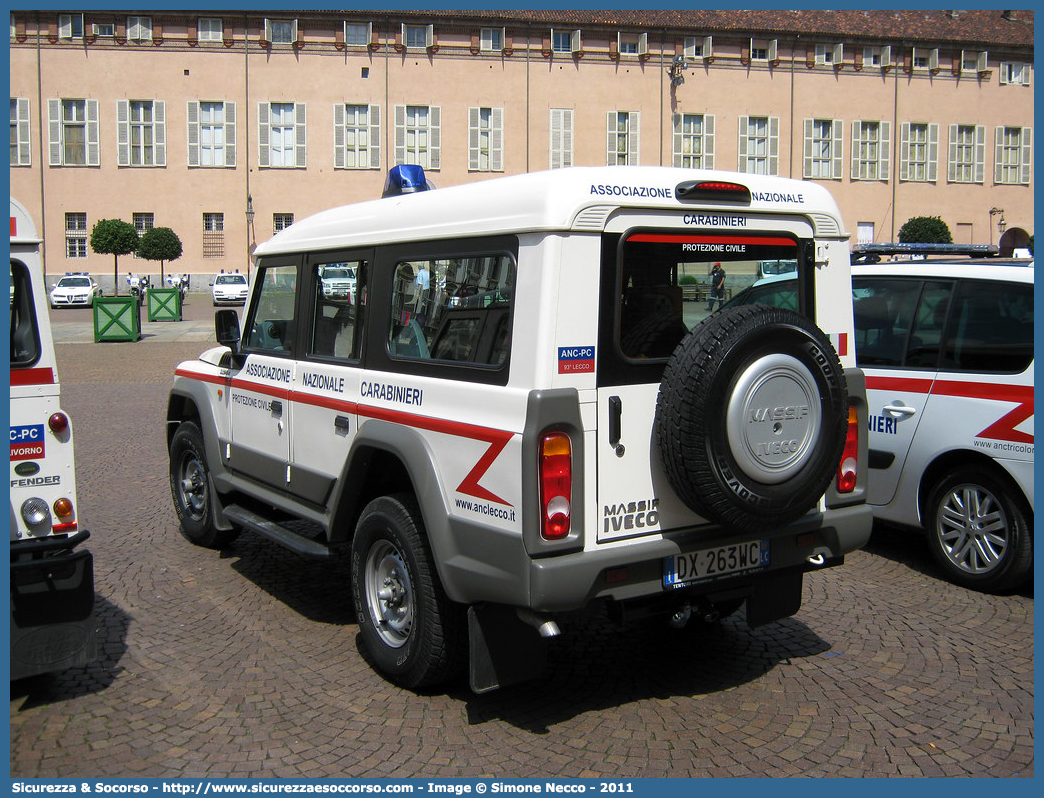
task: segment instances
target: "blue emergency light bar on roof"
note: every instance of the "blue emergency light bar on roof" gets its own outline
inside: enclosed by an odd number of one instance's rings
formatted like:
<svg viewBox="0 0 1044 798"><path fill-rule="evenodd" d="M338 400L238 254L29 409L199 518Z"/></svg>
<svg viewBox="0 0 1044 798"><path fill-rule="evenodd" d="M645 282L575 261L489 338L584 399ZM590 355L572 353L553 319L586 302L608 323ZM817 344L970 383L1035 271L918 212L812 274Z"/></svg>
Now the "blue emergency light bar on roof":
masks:
<svg viewBox="0 0 1044 798"><path fill-rule="evenodd" d="M420 165L410 164L401 164L390 169L383 192L381 197L389 197L418 192L427 190L433 187L428 183L423 169Z"/></svg>
<svg viewBox="0 0 1044 798"><path fill-rule="evenodd" d="M992 245L972 245L932 243L881 243L879 244L860 244L853 246L851 254L852 263L862 262L873 263L879 261L881 256L903 254L925 256L931 255L944 256L993 257L999 255L999 247Z"/></svg>

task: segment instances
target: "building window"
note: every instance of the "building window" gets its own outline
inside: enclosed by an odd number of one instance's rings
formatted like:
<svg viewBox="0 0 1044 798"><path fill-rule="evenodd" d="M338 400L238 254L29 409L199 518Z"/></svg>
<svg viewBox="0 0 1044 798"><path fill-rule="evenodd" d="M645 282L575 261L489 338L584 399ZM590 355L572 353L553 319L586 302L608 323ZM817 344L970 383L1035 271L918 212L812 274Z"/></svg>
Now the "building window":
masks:
<svg viewBox="0 0 1044 798"><path fill-rule="evenodd" d="M133 41L152 41L152 21L150 16L128 16L126 28L127 30L127 39Z"/></svg>
<svg viewBox="0 0 1044 798"><path fill-rule="evenodd" d="M266 41L272 44L292 45L296 43L298 39L298 21L295 19L270 19L266 18L264 22L264 37Z"/></svg>
<svg viewBox="0 0 1044 798"><path fill-rule="evenodd" d="M549 169L561 168L573 166L573 109L551 108L550 113L550 148Z"/></svg>
<svg viewBox="0 0 1044 798"><path fill-rule="evenodd" d="M815 64L833 66L839 65L843 60L843 44L815 44Z"/></svg>
<svg viewBox="0 0 1044 798"><path fill-rule="evenodd" d="M153 229L154 225L154 214L150 212L136 212L132 214L132 222L138 234L139 239L149 230ZM136 251L133 257L138 258L140 257Z"/></svg>
<svg viewBox="0 0 1044 798"><path fill-rule="evenodd" d="M377 169L381 167L380 154L380 105L356 105L339 103L334 105L334 169Z"/></svg>
<svg viewBox="0 0 1044 798"><path fill-rule="evenodd" d="M10 166L31 166L30 128L30 100L26 98L10 98Z"/></svg>
<svg viewBox="0 0 1044 798"><path fill-rule="evenodd" d="M1000 65L1000 84L1017 85L1027 86L1031 85L1031 64L1027 63L1005 62Z"/></svg>
<svg viewBox="0 0 1044 798"><path fill-rule="evenodd" d="M647 54L648 48L648 34L644 32L642 33L628 33L618 32L617 47L618 51L621 55L632 56L642 56Z"/></svg>
<svg viewBox="0 0 1044 798"><path fill-rule="evenodd" d="M434 40L433 25L409 25L403 24L401 34L403 43L407 49L425 49L434 45Z"/></svg>
<svg viewBox="0 0 1044 798"><path fill-rule="evenodd" d="M164 101L142 100L118 100L117 108L118 165L134 167L165 166L165 105Z"/></svg>
<svg viewBox="0 0 1044 798"><path fill-rule="evenodd" d="M961 183L983 183L985 162L985 127L980 125L970 125L954 124L949 126L948 182Z"/></svg>
<svg viewBox="0 0 1044 798"><path fill-rule="evenodd" d="M351 23L345 22L344 31L345 45L355 47L364 47L369 45L371 38L372 23Z"/></svg>
<svg viewBox="0 0 1044 798"><path fill-rule="evenodd" d="M711 57L713 53L712 46L712 37L708 36L706 37L685 37L683 51L685 58L699 59Z"/></svg>
<svg viewBox="0 0 1044 798"><path fill-rule="evenodd" d="M777 49L778 43L776 39L766 40L751 39L750 46L750 59L753 61L775 61L777 58Z"/></svg>
<svg viewBox="0 0 1044 798"><path fill-rule="evenodd" d="M221 18L213 17L200 17L197 22L197 36L199 41L212 42L219 42L223 40L223 22Z"/></svg>
<svg viewBox="0 0 1044 798"><path fill-rule="evenodd" d="M92 26L92 30L94 35L101 38L114 38L115 34L115 23L94 23Z"/></svg>
<svg viewBox="0 0 1044 798"><path fill-rule="evenodd" d="M203 258L215 258L224 257L224 232L223 213L203 213Z"/></svg>
<svg viewBox="0 0 1044 798"><path fill-rule="evenodd" d="M63 14L58 17L59 39L82 39L84 35L84 23L82 14Z"/></svg>
<svg viewBox="0 0 1044 798"><path fill-rule="evenodd" d="M65 213L66 258L87 258L88 254L87 214L82 212Z"/></svg>
<svg viewBox="0 0 1044 798"><path fill-rule="evenodd" d="M1005 127L995 128L995 182L999 184L1028 185L1030 180L1031 152L1031 128Z"/></svg>
<svg viewBox="0 0 1044 798"><path fill-rule="evenodd" d="M480 51L500 51L504 49L505 33L505 28L482 28L480 32Z"/></svg>
<svg viewBox="0 0 1044 798"><path fill-rule="evenodd" d="M469 131L468 145L469 149L469 171L497 172L503 171L503 108L472 107L468 109Z"/></svg>
<svg viewBox="0 0 1044 798"><path fill-rule="evenodd" d="M49 164L53 166L99 166L99 153L98 100L68 99L50 99L48 103L48 120Z"/></svg>
<svg viewBox="0 0 1044 798"><path fill-rule="evenodd" d="M673 163L675 167L714 169L714 116L699 114L674 114L674 142Z"/></svg>
<svg viewBox="0 0 1044 798"><path fill-rule="evenodd" d="M210 101L189 101L187 105L188 147L188 156L187 163L189 167L236 167L236 104L232 102Z"/></svg>
<svg viewBox="0 0 1044 798"><path fill-rule="evenodd" d="M900 153L900 180L914 182L933 182L937 181L938 161L938 142L939 128L937 124L921 123L904 123L901 128Z"/></svg>
<svg viewBox="0 0 1044 798"><path fill-rule="evenodd" d="M304 103L260 103L258 107L259 141L259 167L278 168L305 168L307 164L306 143L306 108Z"/></svg>
<svg viewBox="0 0 1044 798"><path fill-rule="evenodd" d="M867 67L888 67L892 66L892 48L889 46L882 47L876 46L867 46L863 48L863 65Z"/></svg>
<svg viewBox="0 0 1044 798"><path fill-rule="evenodd" d="M639 142L639 112L609 112L607 116L607 165L634 165L638 164Z"/></svg>
<svg viewBox="0 0 1044 798"><path fill-rule="evenodd" d="M854 121L852 128L852 180L885 181L890 180L890 155L891 151L890 130L890 121Z"/></svg>
<svg viewBox="0 0 1044 798"><path fill-rule="evenodd" d="M843 124L841 120L825 119L805 119L804 124L804 154L803 177L817 179L841 179L843 174L842 150Z"/></svg>
<svg viewBox="0 0 1044 798"><path fill-rule="evenodd" d="M988 53L985 51L976 51L962 50L961 54L960 69L961 73L974 73L987 71L988 66Z"/></svg>
<svg viewBox="0 0 1044 798"><path fill-rule="evenodd" d="M916 70L927 70L938 69L938 49L918 48L914 48L912 52L911 63L912 68Z"/></svg>
<svg viewBox="0 0 1044 798"><path fill-rule="evenodd" d="M273 229L274 233L278 233L293 224L294 220L294 213L273 213Z"/></svg>
<svg viewBox="0 0 1044 798"><path fill-rule="evenodd" d="M416 164L428 169L436 170L440 168L441 154L441 109L437 106L408 106L396 105L395 110L395 164Z"/></svg>
<svg viewBox="0 0 1044 798"><path fill-rule="evenodd" d="M559 53L568 54L579 52L581 48L581 30L566 30L552 29L551 34L551 49L553 53Z"/></svg>
<svg viewBox="0 0 1044 798"><path fill-rule="evenodd" d="M775 117L741 116L739 120L739 171L751 174L770 175L778 175L778 159L779 119Z"/></svg>

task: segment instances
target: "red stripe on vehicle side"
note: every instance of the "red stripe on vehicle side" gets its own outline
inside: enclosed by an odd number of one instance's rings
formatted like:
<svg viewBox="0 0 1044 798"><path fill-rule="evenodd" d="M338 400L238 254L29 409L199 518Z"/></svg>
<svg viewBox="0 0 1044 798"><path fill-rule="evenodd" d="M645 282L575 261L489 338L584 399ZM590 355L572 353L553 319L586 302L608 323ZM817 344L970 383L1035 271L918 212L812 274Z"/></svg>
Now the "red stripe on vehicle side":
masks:
<svg viewBox="0 0 1044 798"><path fill-rule="evenodd" d="M796 247L796 242L788 238L766 237L731 237L725 236L650 234L636 234L627 238L627 242L660 243L744 244L758 244Z"/></svg>

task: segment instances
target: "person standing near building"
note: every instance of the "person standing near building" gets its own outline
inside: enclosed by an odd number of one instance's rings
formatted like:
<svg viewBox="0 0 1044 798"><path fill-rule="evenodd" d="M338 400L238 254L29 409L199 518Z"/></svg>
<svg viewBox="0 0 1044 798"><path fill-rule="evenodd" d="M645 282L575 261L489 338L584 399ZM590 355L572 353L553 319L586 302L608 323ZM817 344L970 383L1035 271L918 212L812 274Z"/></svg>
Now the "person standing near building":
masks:
<svg viewBox="0 0 1044 798"><path fill-rule="evenodd" d="M720 262L714 264L711 274L711 284L707 311L713 311L715 301L718 301L719 310L725 301L725 287L726 274Z"/></svg>

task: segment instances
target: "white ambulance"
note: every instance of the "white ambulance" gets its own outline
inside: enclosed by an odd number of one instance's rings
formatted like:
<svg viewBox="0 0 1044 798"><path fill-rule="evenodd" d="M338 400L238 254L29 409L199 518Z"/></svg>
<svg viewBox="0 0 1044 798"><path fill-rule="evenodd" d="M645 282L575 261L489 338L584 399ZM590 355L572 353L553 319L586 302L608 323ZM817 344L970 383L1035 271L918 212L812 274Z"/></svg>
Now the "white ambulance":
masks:
<svg viewBox="0 0 1044 798"><path fill-rule="evenodd" d="M363 640L379 671L408 688L440 683L468 664L472 689L485 691L538 673L563 613L596 605L621 621L656 616L677 627L735 612L744 602L751 627L798 611L804 573L839 564L868 539L872 517L866 504L866 403L862 373L855 367L848 239L832 197L820 186L780 178L656 167L572 168L430 190L416 168L397 167L383 199L328 211L298 222L257 249L257 270L242 329L235 311L217 312L218 347L177 368L167 413L171 488L184 536L201 546L225 546L246 528L310 557L350 550L353 598ZM751 307L708 314L701 302L684 302L680 277L707 274L713 261L750 270L765 260L795 261L800 289L796 311ZM350 299L328 297L321 276L333 264L353 269L357 283Z"/></svg>
<svg viewBox="0 0 1044 798"><path fill-rule="evenodd" d="M10 201L10 411L11 679L83 665L96 657L93 563L89 550L77 547L90 536L78 519L72 423L62 408L40 249L42 242L26 209L12 197Z"/></svg>

